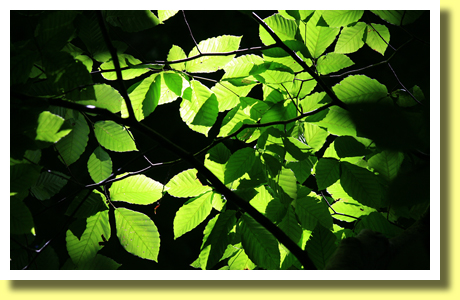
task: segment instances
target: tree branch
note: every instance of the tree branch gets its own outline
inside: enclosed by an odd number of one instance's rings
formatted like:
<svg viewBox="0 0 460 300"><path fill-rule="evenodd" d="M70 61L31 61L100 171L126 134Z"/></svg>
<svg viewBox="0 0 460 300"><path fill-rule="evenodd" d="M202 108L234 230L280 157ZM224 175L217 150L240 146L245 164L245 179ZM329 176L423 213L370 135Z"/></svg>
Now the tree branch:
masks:
<svg viewBox="0 0 460 300"><path fill-rule="evenodd" d="M101 31L105 42L111 54L117 76L117 81L119 85L119 90L122 97L123 97L127 107L129 115L129 119L132 121L136 121L136 120L133 108L123 80L121 69L118 57L117 52L110 39L105 24L101 10L96 12L96 13Z"/></svg>
<svg viewBox="0 0 460 300"><path fill-rule="evenodd" d="M228 201L232 202L246 212L262 226L266 229L298 259L305 269L317 269L306 253L294 242L278 227L246 201L234 193L228 188L208 169L194 156L153 129L136 120L128 119L123 119L107 110L95 107L91 105L82 105L58 99L47 99L39 98L43 100L47 100L49 104L91 113L101 114L105 116L109 119L123 125L128 126L132 129L135 129L145 134L150 138L158 142L164 147L186 161L207 179L212 184L216 191L224 196ZM279 122L270 122L274 124Z"/></svg>
<svg viewBox="0 0 460 300"><path fill-rule="evenodd" d="M312 76L332 100L333 104L341 107L347 110L347 105L339 99L335 94L324 82L296 53L285 44L282 41L272 29L255 13L253 11L252 14L255 19L270 35L275 41L275 45L281 48L289 54L302 68Z"/></svg>

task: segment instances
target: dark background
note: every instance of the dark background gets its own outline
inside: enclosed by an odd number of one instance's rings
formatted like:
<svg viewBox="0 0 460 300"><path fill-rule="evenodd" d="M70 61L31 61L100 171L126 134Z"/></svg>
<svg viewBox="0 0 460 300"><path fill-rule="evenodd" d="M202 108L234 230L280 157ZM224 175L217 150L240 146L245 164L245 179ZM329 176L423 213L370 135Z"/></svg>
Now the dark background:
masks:
<svg viewBox="0 0 460 300"><path fill-rule="evenodd" d="M189 265L198 257L202 236L206 221L190 232L175 240L173 238L173 220L176 212L187 199L170 197L167 193L162 199L155 215L154 210L156 204L141 206L120 202L116 205L134 209L148 215L159 229L161 241L158 263L138 258L122 249L113 230L111 239L100 252L122 264L121 269L192 269ZM109 26L109 32L112 40L122 41L128 45L126 52L145 62L156 60L166 60L167 54L172 45L179 45L187 54L195 46L181 11L163 24L142 32L132 33L123 32L120 28ZM259 38L259 25L248 16L238 11L185 11L186 17L197 43L208 38L224 35L232 35L243 36L240 49L262 45ZM143 122L190 152L194 152L203 148L210 143L218 131L212 130L209 138L190 130L179 116L180 99L171 103L160 106L147 118ZM429 93L429 61L424 61L429 55L429 48L416 41L407 46L391 60L391 64L408 89L418 83L427 97ZM45 241L54 235L64 220L55 220L67 207L57 206L33 217L37 232L45 233L39 237ZM11 12L11 42L25 35L30 35L38 17ZM386 64L357 73L375 78L390 90L400 88L397 81ZM154 168L144 174L165 185L176 174L191 167L184 163ZM385 58L365 45L356 53L349 55L356 64L347 70L356 69L380 62ZM97 145L92 134L85 152L77 162L70 166L72 173L85 183L91 182L85 163ZM409 32L429 43L429 13L424 13L418 21L405 27ZM53 149L49 148L42 152L42 162L47 168L67 173L66 169L58 159ZM178 158L158 145L147 156L152 163L171 161ZM397 48L411 38L407 33L389 24L385 24L390 30L391 37L390 44ZM51 243L63 264L68 257L65 247L65 233ZM124 165L135 153L120 153L110 152L114 170ZM133 132L138 148L142 150L155 146L152 141L138 132ZM148 166L146 161L139 158L122 171L135 171ZM366 10L362 21L384 24L382 20ZM63 197L78 188L69 183L52 201L56 198ZM33 211L40 211L40 204L30 198L25 201ZM255 87L249 96L262 100L261 87ZM217 80L222 76L223 71L210 74L198 74L201 76ZM344 78L324 78L328 86L332 86ZM226 145L232 152L243 145L229 141ZM276 11L256 11L262 19L271 15ZM94 82L104 82L99 73L92 77ZM215 83L206 81L201 82L211 88ZM127 87L140 79L137 78L126 83ZM393 50L387 49L385 59L390 56ZM215 211L208 218L214 217ZM116 224L112 224L112 231Z"/></svg>

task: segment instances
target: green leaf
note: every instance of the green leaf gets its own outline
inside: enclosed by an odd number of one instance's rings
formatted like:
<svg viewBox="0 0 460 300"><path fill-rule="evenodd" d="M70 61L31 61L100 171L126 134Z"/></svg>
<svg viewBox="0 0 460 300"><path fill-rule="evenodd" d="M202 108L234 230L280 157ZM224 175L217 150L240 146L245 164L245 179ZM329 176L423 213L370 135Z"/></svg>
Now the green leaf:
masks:
<svg viewBox="0 0 460 300"><path fill-rule="evenodd" d="M387 48L390 41L390 33L387 27L383 25L377 24L372 23L371 25L367 25L367 34L365 42L372 49L384 55L385 51Z"/></svg>
<svg viewBox="0 0 460 300"><path fill-rule="evenodd" d="M211 127L217 119L218 111L218 103L214 94L205 86L198 81L192 79L191 84L192 92L191 97L183 96L180 109L180 114L183 121L193 130L207 135L207 134ZM194 123L205 124L207 125L197 125Z"/></svg>
<svg viewBox="0 0 460 300"><path fill-rule="evenodd" d="M308 253L308 255L315 265L318 270L323 270L325 267L328 260L333 254L337 247L335 244L336 238L334 234L329 230L325 228L320 224L317 224L314 230L310 239L306 245L306 250Z"/></svg>
<svg viewBox="0 0 460 300"><path fill-rule="evenodd" d="M330 158L320 158L316 166L316 179L319 191L325 189L337 181L340 177L340 167L339 169L340 164L337 160Z"/></svg>
<svg viewBox="0 0 460 300"><path fill-rule="evenodd" d="M144 175L134 175L113 183L109 190L112 201L122 201L134 204L145 205L151 204L153 203L162 197L163 185L160 183Z"/></svg>
<svg viewBox="0 0 460 300"><path fill-rule="evenodd" d="M181 47L174 45L172 45L167 57L168 62L170 62L187 58L186 54L185 53ZM170 64L171 68L175 70L181 71L185 71L185 62L181 63Z"/></svg>
<svg viewBox="0 0 460 300"><path fill-rule="evenodd" d="M204 221L210 213L212 209L212 200L214 193L212 192L206 192L206 193L196 198L191 199L187 202L178 210L174 219L173 228L174 226L174 240L186 233L190 231L196 227Z"/></svg>
<svg viewBox="0 0 460 300"><path fill-rule="evenodd" d="M96 256L92 259L88 260L88 261L77 266L75 266L69 259L60 270L114 270L118 269L121 265L116 262L112 259L100 254L96 254Z"/></svg>
<svg viewBox="0 0 460 300"><path fill-rule="evenodd" d="M255 99L248 97L240 97L240 103L229 112L227 113L222 122L221 128L218 136L223 137L228 135L236 131L244 124L253 124L257 122L262 114L270 108L265 102Z"/></svg>
<svg viewBox="0 0 460 300"><path fill-rule="evenodd" d="M332 218L328 210L328 206L321 198L317 197L308 196L303 192L299 192L300 196L296 199L295 204L295 212L298 217L302 227L308 230L313 230L318 222L319 223L326 228L332 230L332 226L333 222Z"/></svg>
<svg viewBox="0 0 460 300"><path fill-rule="evenodd" d="M345 215L353 216L357 218L361 218L371 213L376 211L375 209L362 205L358 203L348 202L345 200L340 200L333 203L332 208L338 213L347 214ZM353 222L357 219L337 214L334 214L333 218L344 221L349 222Z"/></svg>
<svg viewBox="0 0 460 300"><path fill-rule="evenodd" d="M423 11L413 10L406 10L408 11L400 10L372 10L373 13L377 15L384 20L392 24L397 26L410 24L420 17L423 13ZM402 25L401 23L402 20Z"/></svg>
<svg viewBox="0 0 460 300"><path fill-rule="evenodd" d="M318 26L317 25L322 13L321 11L316 11L306 25L303 21L299 25L299 31L302 38L313 58L317 58L321 56L324 52L334 41L337 35L341 30L338 28L333 28Z"/></svg>
<svg viewBox="0 0 460 300"><path fill-rule="evenodd" d="M207 186L203 186L197 177L197 169L188 169L174 176L166 185L167 190L169 194L175 197L191 197L198 196L206 192L211 190L211 187Z"/></svg>
<svg viewBox="0 0 460 300"><path fill-rule="evenodd" d="M188 81L183 77L176 73L167 71L161 73L161 88L158 105L160 105L172 102L181 97L184 91L189 85ZM159 81L159 78L155 79Z"/></svg>
<svg viewBox="0 0 460 300"><path fill-rule="evenodd" d="M209 222L204 232L203 243L201 247L201 251L199 257L202 270L210 269L215 266L223 255L227 246L230 241L229 235L236 223L235 211L230 210L220 214L211 220Z"/></svg>
<svg viewBox="0 0 460 300"><path fill-rule="evenodd" d="M279 14L275 14L263 20L277 35L282 41L291 40L295 40L295 36L297 31L296 23L292 20L285 19L284 17ZM276 43L273 39L265 29L259 24L259 35L262 42L266 45L270 45Z"/></svg>
<svg viewBox="0 0 460 300"><path fill-rule="evenodd" d="M112 172L112 161L108 153L104 151L101 147L97 147L94 151L89 158L87 165L88 171L91 177L95 183L101 182L110 176Z"/></svg>
<svg viewBox="0 0 460 300"><path fill-rule="evenodd" d="M243 55L235 58L231 61L224 67L225 73L221 80L236 78L240 78L242 79L251 75L251 71L259 65L264 63L264 60L259 56L252 54L247 55Z"/></svg>
<svg viewBox="0 0 460 300"><path fill-rule="evenodd" d="M72 130L69 134L57 142L56 147L65 164L68 166L72 164L77 161L84 152L89 138L88 136L90 130L88 126L84 116L79 112L75 112L74 117L67 120Z"/></svg>
<svg viewBox="0 0 460 300"><path fill-rule="evenodd" d="M361 48L364 44L363 38L367 25L363 22L359 22L351 27L347 27L343 28L340 35L334 50L335 53L351 53L355 52Z"/></svg>
<svg viewBox="0 0 460 300"><path fill-rule="evenodd" d="M115 70L108 72L101 72L102 76L107 80L117 80L117 77L113 60L109 60L111 61L104 62L100 67L101 70ZM123 80L127 80L135 78L140 76L150 71L150 68L140 69L135 68L126 69L121 71ZM131 65L135 65L143 63L129 54L118 54L119 63L121 68L125 68Z"/></svg>
<svg viewBox="0 0 460 300"><path fill-rule="evenodd" d="M108 110L113 113L117 113L120 112L122 103L124 102L121 96L118 91L109 85L105 84L94 84L96 85L82 89L75 97L72 93L71 99L78 101L77 103L85 105L93 105L99 108L103 108Z"/></svg>
<svg viewBox="0 0 460 300"><path fill-rule="evenodd" d="M157 228L153 221L146 215L141 213L124 208L117 208L115 211L115 216L117 235L121 244L125 249L127 251L142 258L157 261L160 245L160 236Z"/></svg>
<svg viewBox="0 0 460 300"><path fill-rule="evenodd" d="M381 187L376 175L366 169L357 166L346 162L341 162L341 184L345 192L347 193L357 201L367 206L375 208L380 208L382 195Z"/></svg>
<svg viewBox="0 0 460 300"><path fill-rule="evenodd" d="M333 87L333 90L336 94L339 99L348 104L373 103L386 96L388 92L386 86L381 84L376 80L368 77L364 75L355 75L353 76L349 76Z"/></svg>
<svg viewBox="0 0 460 300"><path fill-rule="evenodd" d="M232 60L235 55L229 55L227 56L203 56L198 58L191 61L186 62L186 71L193 73L205 73L214 72L224 67L228 63ZM212 38L202 41L198 44L198 49L203 53L210 53L229 52L234 51L238 49L242 37L226 35ZM192 57L200 54L195 46L190 53L188 57Z"/></svg>
<svg viewBox="0 0 460 300"><path fill-rule="evenodd" d="M65 178L69 178L67 176L57 172L52 173L48 172L42 172L39 177L34 186L32 186L30 190L35 197L40 200L44 200L49 199L60 191L66 184L68 180Z"/></svg>
<svg viewBox="0 0 460 300"><path fill-rule="evenodd" d="M404 159L404 154L401 152L386 150L381 152L374 155L368 160L369 166L379 173L385 180L389 182L393 181L397 176L402 163Z"/></svg>
<svg viewBox="0 0 460 300"><path fill-rule="evenodd" d="M354 64L354 62L347 56L343 54L335 53L332 52L320 57L317 62L317 69L320 74L324 75L336 72L340 70L348 67Z"/></svg>
<svg viewBox="0 0 460 300"><path fill-rule="evenodd" d="M248 148L244 148L239 150L232 154L232 155L227 162L224 177L225 178L224 183L227 184L239 178L243 175L250 170L255 160L255 153L254 149Z"/></svg>
<svg viewBox="0 0 460 300"><path fill-rule="evenodd" d="M326 140L328 133L327 131L313 124L306 122L305 121L304 126L304 134L305 142L312 148L317 151L321 149Z"/></svg>
<svg viewBox="0 0 460 300"><path fill-rule="evenodd" d="M208 126L212 126L215 122L217 118L218 112L218 104L216 96L212 93L209 98L205 101L196 114L191 124L196 125Z"/></svg>
<svg viewBox="0 0 460 300"><path fill-rule="evenodd" d="M281 102L277 103L270 108L262 117L260 121L261 124L277 121L289 120L296 117L296 113L297 113L296 109L294 105L291 101L287 101L285 102Z"/></svg>
<svg viewBox="0 0 460 300"><path fill-rule="evenodd" d="M297 197L297 183L296 178L293 172L289 169L282 167L280 174L279 172L278 183L279 185L282 189L290 198L295 200Z"/></svg>
<svg viewBox="0 0 460 300"><path fill-rule="evenodd" d="M23 201L18 199L15 197L10 197L10 234L15 235L27 234L31 232L31 230L34 226L34 221L31 213L29 209Z"/></svg>
<svg viewBox="0 0 460 300"><path fill-rule="evenodd" d="M216 96L219 104L219 112L222 112L231 109L237 105L240 101L240 97L244 97L248 95L252 88L257 85L256 83L244 86L235 86L227 81L221 81L211 88L211 90Z"/></svg>
<svg viewBox="0 0 460 300"><path fill-rule="evenodd" d="M208 150L209 158L209 159L213 161L221 164L225 164L228 160L230 158L231 154L230 150L222 143L220 143Z"/></svg>
<svg viewBox="0 0 460 300"><path fill-rule="evenodd" d="M254 198L250 200L250 204L260 212L263 214L265 214L266 209L268 205L273 198L267 190L265 186L264 187L263 185L255 189L258 193Z"/></svg>
<svg viewBox="0 0 460 300"><path fill-rule="evenodd" d="M160 22L163 23L165 21L178 13L178 10L158 10L158 17Z"/></svg>
<svg viewBox="0 0 460 300"><path fill-rule="evenodd" d="M337 106L333 106L327 110L327 114L325 118L316 123L316 125L327 128L328 132L332 134L342 136L340 135L345 135L356 136L356 127L354 123L350 113L348 111Z"/></svg>
<svg viewBox="0 0 460 300"><path fill-rule="evenodd" d="M323 12L322 16L327 23L330 27L337 27L346 26L352 23L354 23L358 21L362 16L364 12L363 10L327 10Z"/></svg>
<svg viewBox="0 0 460 300"><path fill-rule="evenodd" d="M327 103L330 102L330 99L325 92L322 92L318 93L314 93L305 97L300 103L304 112L312 111L319 108L323 106ZM310 117L306 119L310 119L312 117Z"/></svg>
<svg viewBox="0 0 460 300"><path fill-rule="evenodd" d="M287 18L286 13L287 15L297 20L308 21L308 17L310 17L313 15L314 11L315 10L285 10L286 14L285 15L283 12L285 11L279 10L280 14Z"/></svg>
<svg viewBox="0 0 460 300"><path fill-rule="evenodd" d="M250 259L259 266L268 270L278 270L280 267L280 252L278 246L278 242L273 235L246 213L241 216L242 221L238 229L241 234L241 240L245 251Z"/></svg>
<svg viewBox="0 0 460 300"><path fill-rule="evenodd" d="M388 221L381 213L377 212L373 212L368 215L362 218L360 222L359 222L354 230L358 232L365 228L372 230L376 232L380 232L388 238L392 238L402 233L403 231L402 229L388 222Z"/></svg>
<svg viewBox="0 0 460 300"><path fill-rule="evenodd" d="M287 212L283 219L279 225L280 229L293 241L297 244L298 243L300 239L302 234L302 230L296 218L292 205L288 206Z"/></svg>
<svg viewBox="0 0 460 300"><path fill-rule="evenodd" d="M109 150L118 152L137 151L136 145L127 129L113 121L107 120L109 121L99 121L94 124L94 129L95 135L99 143L105 148Z"/></svg>
<svg viewBox="0 0 460 300"><path fill-rule="evenodd" d="M42 141L55 143L65 136L71 132L71 129L66 129L59 131L59 130L64 122L64 120L62 117L55 115L48 111L43 111L39 116L38 121L38 125L36 131L36 140L40 140Z"/></svg>
<svg viewBox="0 0 460 300"><path fill-rule="evenodd" d="M94 189L82 205L81 203L85 198L87 194L86 189L77 195L72 201L67 209L65 214L68 216L72 216L75 218L81 218L85 219L92 216L101 211L108 210L106 203L104 202L105 196ZM77 208L79 209L75 212Z"/></svg>
<svg viewBox="0 0 460 300"><path fill-rule="evenodd" d="M106 14L106 18L107 22L114 26L121 27L123 31L130 32L136 32L148 29L160 24L160 20L149 10L125 10L119 11L109 10Z"/></svg>
<svg viewBox="0 0 460 300"><path fill-rule="evenodd" d="M29 188L34 185L38 179L40 175L40 169L41 169L38 165L34 165L27 163L18 163L20 164L10 165L10 193L17 193L16 197L20 199L24 199L29 193Z"/></svg>
<svg viewBox="0 0 460 300"><path fill-rule="evenodd" d="M300 184L304 183L311 173L311 170L313 166L309 159L297 162L295 161L287 163L287 168L291 169L294 173L295 176L297 180Z"/></svg>
<svg viewBox="0 0 460 300"><path fill-rule="evenodd" d="M307 159L309 156L309 154L304 152L288 138L283 138L283 142L284 146L289 154L293 156L292 157L299 161L301 161Z"/></svg>
<svg viewBox="0 0 460 300"><path fill-rule="evenodd" d="M221 182L224 182L225 164L226 163L221 164L214 161L210 160L208 155L206 155L206 158L204 162L205 167L209 169Z"/></svg>
<svg viewBox="0 0 460 300"><path fill-rule="evenodd" d="M342 136L337 138L336 138L333 143L334 144L334 148L338 156L338 157L342 158L349 157L363 156L369 153L369 150L366 149L365 145L358 141L353 137L347 136Z"/></svg>
<svg viewBox="0 0 460 300"><path fill-rule="evenodd" d="M228 265L230 270L252 270L256 268L256 266L249 258L244 249L239 249L228 261Z"/></svg>
<svg viewBox="0 0 460 300"><path fill-rule="evenodd" d="M66 244L68 253L74 264L78 266L86 263L94 258L99 250L103 248L99 243L103 241L102 234L108 240L111 234L108 211L102 211L87 219L86 229L80 239L73 234L71 230L67 230L66 237Z"/></svg>
<svg viewBox="0 0 460 300"><path fill-rule="evenodd" d="M151 94L150 93L148 98L146 94L150 91L154 91L154 88L158 86L154 84L155 80L160 74L154 74L140 81L136 87L129 93L130 100L137 120L139 121L143 120L146 116L144 114L144 101L149 102L150 105L145 106L152 108L155 101L158 103L158 99L159 95ZM124 100L121 105L121 112L122 118L128 118L129 115L127 107ZM151 108L149 112L150 114L153 110Z"/></svg>

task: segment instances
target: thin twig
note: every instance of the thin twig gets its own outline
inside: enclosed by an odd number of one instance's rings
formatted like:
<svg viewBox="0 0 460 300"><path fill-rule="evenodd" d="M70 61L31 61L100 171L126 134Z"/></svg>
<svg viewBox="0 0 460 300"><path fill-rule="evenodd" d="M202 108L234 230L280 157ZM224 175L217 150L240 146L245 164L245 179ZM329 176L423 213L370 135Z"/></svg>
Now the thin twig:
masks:
<svg viewBox="0 0 460 300"><path fill-rule="evenodd" d="M389 62L388 65L390 69L393 73L395 77L399 83L408 94L419 104L423 106L425 105L418 100L416 98L403 84L399 79L396 73L391 66Z"/></svg>
<svg viewBox="0 0 460 300"><path fill-rule="evenodd" d="M136 65L120 68L120 70L128 70L140 65L156 64L163 65L169 65L186 62L190 61L206 56L225 56L241 54L253 53L257 51L261 51L277 47L274 43L273 45L253 47L226 52L208 53L203 53L193 56L187 58L170 61L164 61L160 60L150 61ZM107 69L105 70L100 70L91 72L91 74L103 73L108 72L113 72L117 69ZM146 67L144 68L149 69L153 72L160 72L164 70L151 69Z"/></svg>
<svg viewBox="0 0 460 300"><path fill-rule="evenodd" d="M385 40L377 30L373 27L372 23L367 24L370 25L373 29L385 43L395 51L397 50Z"/></svg>
<svg viewBox="0 0 460 300"><path fill-rule="evenodd" d="M288 95L290 100L291 100L296 108L296 109L300 115L301 114L302 114L301 110L299 108L295 102L294 103L294 98L292 97L287 89L284 85L285 84L281 83L281 86L284 88Z"/></svg>
<svg viewBox="0 0 460 300"><path fill-rule="evenodd" d="M329 96L332 100L333 104L341 107L347 110L347 105L338 98L335 94L316 73L296 54L296 52L289 48L267 24L254 12L252 14L255 19L270 35L275 41L277 46L281 48L289 54L296 62L316 80L321 87Z"/></svg>
<svg viewBox="0 0 460 300"><path fill-rule="evenodd" d="M328 206L333 212L332 216L333 215L339 215L351 218L358 220L362 220L360 218L353 216L341 213L336 212L334 208L330 204L327 199L324 195L323 192L320 192L320 193L326 202Z"/></svg>
<svg viewBox="0 0 460 300"><path fill-rule="evenodd" d="M194 37L191 29L189 25L185 15L185 11L183 9L182 11L182 15L183 13L184 20L187 26L190 33L191 38L192 38L194 43L195 43L197 50L200 54L202 54Z"/></svg>
<svg viewBox="0 0 460 300"><path fill-rule="evenodd" d="M195 156L169 140L153 129L142 123L128 119L124 119L117 115L107 110L91 106L81 105L59 99L52 99L46 99L50 104L92 113L98 113L122 125L129 126L145 134L150 138L158 142L164 147L181 158L195 168L212 184L216 191L224 196L228 201L232 202L250 216L257 222L266 229L298 259L305 269L316 269L315 265L304 251L294 242L282 230L245 200L233 192L212 173L201 161L197 160ZM267 126L265 123L263 126Z"/></svg>

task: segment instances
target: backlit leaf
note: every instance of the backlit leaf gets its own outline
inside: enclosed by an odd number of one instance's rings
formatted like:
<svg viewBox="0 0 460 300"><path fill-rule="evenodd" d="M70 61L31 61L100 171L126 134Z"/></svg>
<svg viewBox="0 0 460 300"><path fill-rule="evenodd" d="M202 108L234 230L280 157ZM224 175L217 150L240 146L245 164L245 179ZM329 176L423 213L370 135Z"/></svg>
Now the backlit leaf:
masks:
<svg viewBox="0 0 460 300"><path fill-rule="evenodd" d="M241 234L241 240L245 251L250 259L259 266L268 270L278 270L280 267L280 254L278 246L278 242L272 234L246 213L241 216L242 221L240 226L238 228Z"/></svg>
<svg viewBox="0 0 460 300"><path fill-rule="evenodd" d="M88 171L93 181L97 183L105 179L111 175L112 171L112 161L108 153L104 151L101 147L97 147L91 155L87 163Z"/></svg>
<svg viewBox="0 0 460 300"><path fill-rule="evenodd" d="M263 20L278 36L282 41L290 40L294 40L297 29L296 23L292 20L288 20L279 14L275 14ZM276 43L273 39L265 29L259 24L259 35L262 42L266 45L270 45Z"/></svg>
<svg viewBox="0 0 460 300"><path fill-rule="evenodd" d="M212 192L208 192L196 198L194 198L188 201L178 210L174 219L173 228L174 226L174 238L176 239L186 233L190 231L196 227L204 221L210 213L212 209L212 200L214 193Z"/></svg>
<svg viewBox="0 0 460 300"><path fill-rule="evenodd" d="M66 236L67 250L73 262L76 266L86 263L94 258L99 250L103 247L98 243L102 241L101 234L108 240L111 234L109 220L108 211L102 211L93 216L89 217L87 220L86 228L80 239L73 234L71 230L67 230Z"/></svg>
<svg viewBox="0 0 460 300"><path fill-rule="evenodd" d="M244 148L239 150L232 154L232 155L229 159L226 165L225 174L225 179L224 183L226 184L231 182L237 179L243 175L250 170L255 160L255 153L254 149L248 148Z"/></svg>
<svg viewBox="0 0 460 300"><path fill-rule="evenodd" d="M323 270L325 267L328 260L333 254L337 247L335 243L336 239L335 235L330 231L322 226L321 224L317 224L316 228L314 230L310 239L306 245L306 250L310 258L316 266L318 270Z"/></svg>
<svg viewBox="0 0 460 300"><path fill-rule="evenodd" d="M202 269L209 269L216 265L222 256L230 240L229 234L237 222L235 216L236 211L229 210L220 214L209 222L204 232L204 236L199 257Z"/></svg>
<svg viewBox="0 0 460 300"><path fill-rule="evenodd" d="M367 29L366 23L362 22L358 22L358 23L351 27L347 27L343 28L341 32L334 51L336 53L351 53L355 52L361 48L364 44L363 38L366 27Z"/></svg>
<svg viewBox="0 0 460 300"><path fill-rule="evenodd" d="M62 138L70 133L71 129L64 129L60 131L61 126L64 122L64 119L62 117L55 115L48 111L44 111L39 115L38 122L38 126L36 130L37 135L35 139L47 142L51 142L54 143L58 141Z"/></svg>
<svg viewBox="0 0 460 300"><path fill-rule="evenodd" d="M346 162L341 162L341 184L345 192L346 192L357 201L367 206L375 208L380 208L382 195L381 187L376 175L366 169L357 166Z"/></svg>
<svg viewBox="0 0 460 300"><path fill-rule="evenodd" d="M146 215L142 213L119 207L115 211L115 217L117 233L120 243L125 249L127 251L142 258L157 261L160 245L160 236L157 228L153 221Z"/></svg>
<svg viewBox="0 0 460 300"><path fill-rule="evenodd" d="M144 205L152 204L153 203L162 197L163 185L160 183L144 175L134 175L113 183L109 190L112 201L122 201L135 204Z"/></svg>
<svg viewBox="0 0 460 300"><path fill-rule="evenodd" d="M320 57L317 62L317 68L319 72L323 75L336 72L340 70L348 67L354 64L352 60L347 56L343 54L335 53L332 52Z"/></svg>
<svg viewBox="0 0 460 300"><path fill-rule="evenodd" d="M112 60L103 63L100 67L101 70L115 70L101 73L104 78L108 80L117 80L117 77L114 64ZM123 80L127 80L135 78L140 76L150 71L148 68L140 69L134 68L129 69L121 70ZM143 63L131 55L127 54L118 54L119 63L121 68L125 68L131 65L135 65Z"/></svg>
<svg viewBox="0 0 460 300"><path fill-rule="evenodd" d="M198 196L212 189L208 186L203 186L197 177L197 169L188 169L174 176L166 185L167 190L169 194L175 197L191 197Z"/></svg>
<svg viewBox="0 0 460 300"><path fill-rule="evenodd" d="M306 25L302 21L299 25L299 31L302 38L313 58L317 58L321 56L327 48L335 39L340 30L339 28L334 28L319 26L317 24L321 16L322 12L320 11L316 11Z"/></svg>
<svg viewBox="0 0 460 300"><path fill-rule="evenodd" d="M106 149L118 152L137 151L135 143L131 137L129 131L124 127L120 125L113 121L107 120L109 121L99 121L94 124L94 131L97 139L100 144Z"/></svg>
<svg viewBox="0 0 460 300"><path fill-rule="evenodd" d="M336 94L339 99L348 104L370 103L375 102L382 98L386 96L388 92L386 87L378 82L377 80L368 77L364 75L355 75L353 76L349 76L333 87L333 90Z"/></svg>
<svg viewBox="0 0 460 300"><path fill-rule="evenodd" d="M88 141L88 137L90 130L88 126L84 116L79 112L75 112L76 116L75 118L71 118L66 121L72 126L72 131L66 136L57 142L56 148L67 166L72 164L78 160L85 150Z"/></svg>
<svg viewBox="0 0 460 300"><path fill-rule="evenodd" d="M383 25L377 24L372 23L371 25L367 25L366 31L367 30L366 44L374 50L384 55L385 51L387 48L390 41L390 33L387 27Z"/></svg>
<svg viewBox="0 0 460 300"><path fill-rule="evenodd" d="M327 23L330 27L337 27L346 26L352 23L359 21L364 12L363 10L327 10L323 12L322 16Z"/></svg>
<svg viewBox="0 0 460 300"><path fill-rule="evenodd" d="M321 158L316 165L316 176L315 176L318 186L319 191L325 189L337 181L340 177L340 167L339 169L340 164L337 160L330 158Z"/></svg>
<svg viewBox="0 0 460 300"><path fill-rule="evenodd" d="M227 56L203 56L198 58L191 61L186 62L186 71L193 73L205 73L214 72L224 67L228 63L232 60L235 55L229 55ZM198 49L203 53L214 53L236 51L239 47L240 41L242 37L233 36L225 35L205 40L198 43ZM200 54L199 52L195 46L189 54L189 58Z"/></svg>

